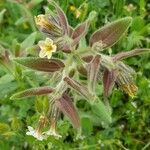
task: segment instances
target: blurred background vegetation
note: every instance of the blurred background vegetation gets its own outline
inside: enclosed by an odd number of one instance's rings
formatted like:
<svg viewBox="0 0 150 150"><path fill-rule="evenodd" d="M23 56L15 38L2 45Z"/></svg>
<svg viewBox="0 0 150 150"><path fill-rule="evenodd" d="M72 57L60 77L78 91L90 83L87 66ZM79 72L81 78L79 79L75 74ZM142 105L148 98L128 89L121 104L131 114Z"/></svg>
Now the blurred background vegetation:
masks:
<svg viewBox="0 0 150 150"><path fill-rule="evenodd" d="M81 131L74 130L68 120L65 118L59 121L58 126L59 133L63 136L61 140L57 140L52 137L45 141L40 142L32 137L26 135L27 125L33 125L38 121L39 113L45 109L47 97L42 96L15 101L10 100L10 96L15 92L23 90L27 88L50 84L48 80L48 76L44 76L31 70L23 68L15 64L5 64L2 57L8 53L12 56L17 56L18 53L23 53L26 55L37 55L33 45L37 43L39 39L42 39L42 35L36 29L33 17L38 14L47 13L51 10L46 0L0 0L0 150L10 150L31 149L35 150L52 149L83 149L87 150L91 149L114 150L130 149L133 150L146 150L150 149L150 67L150 55L137 56L126 60L125 62L134 68L137 73L137 80L136 82L139 88L137 96L133 99L124 94L116 88L113 92L109 99L113 110L113 122L109 128L101 125L96 117L91 112L90 106L82 98L78 96L74 98L79 111L82 125ZM75 27L80 22L84 21L92 10L97 12L97 16L91 25L89 34L87 35L87 39L89 38L90 34L100 26L117 19L127 16L132 16L133 20L132 24L127 35L122 38L118 43L106 52L112 53L116 53L120 51L128 51L135 48L140 47L150 48L150 2L146 0L78 0L56 0L67 15L70 24ZM103 100L102 91L103 87L100 84L96 89Z"/></svg>

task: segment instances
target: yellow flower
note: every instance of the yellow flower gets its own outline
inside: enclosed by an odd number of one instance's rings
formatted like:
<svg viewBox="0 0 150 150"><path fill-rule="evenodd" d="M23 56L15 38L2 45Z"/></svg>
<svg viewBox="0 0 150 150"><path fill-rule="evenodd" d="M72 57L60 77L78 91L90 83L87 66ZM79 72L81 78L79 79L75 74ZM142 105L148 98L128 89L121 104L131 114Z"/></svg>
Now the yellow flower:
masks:
<svg viewBox="0 0 150 150"><path fill-rule="evenodd" d="M54 44L53 45L53 40L49 38L45 38L47 39L44 41L39 41L39 43L38 44L41 50L39 54L39 57L43 58L47 56L48 59L50 59L52 55L53 52L57 52L56 51L57 46Z"/></svg>
<svg viewBox="0 0 150 150"><path fill-rule="evenodd" d="M76 10L76 7L72 5L70 7L70 11L72 11L72 12Z"/></svg>
<svg viewBox="0 0 150 150"><path fill-rule="evenodd" d="M81 13L79 10L79 8L78 10L75 6L71 5L73 6L70 6L70 11L74 13L75 17L78 18L80 17Z"/></svg>

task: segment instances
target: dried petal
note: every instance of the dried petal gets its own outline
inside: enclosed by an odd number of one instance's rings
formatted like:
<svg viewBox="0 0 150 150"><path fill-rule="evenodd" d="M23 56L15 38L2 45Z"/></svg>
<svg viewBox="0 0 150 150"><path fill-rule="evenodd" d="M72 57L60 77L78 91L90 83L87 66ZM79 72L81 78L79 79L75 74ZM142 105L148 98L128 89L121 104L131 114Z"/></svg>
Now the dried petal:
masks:
<svg viewBox="0 0 150 150"><path fill-rule="evenodd" d="M29 57L22 57L13 59L15 61L20 64L35 70L46 72L54 72L59 70L63 68L64 67L64 63L59 60L55 59L50 59L50 60L45 58Z"/></svg>
<svg viewBox="0 0 150 150"><path fill-rule="evenodd" d="M138 89L134 83L135 78L135 74L131 70L129 67L128 69L126 65L124 69L124 67L122 67L122 62L121 62L116 65L118 65L117 67L118 71L118 75L116 79L116 82L121 89L130 96L133 97L134 97Z"/></svg>
<svg viewBox="0 0 150 150"><path fill-rule="evenodd" d="M27 97L34 96L43 95L51 93L55 91L53 88L47 87L39 87L37 88L33 88L25 90L15 94L13 96L12 95L10 99L18 99Z"/></svg>
<svg viewBox="0 0 150 150"><path fill-rule="evenodd" d="M80 121L79 116L71 100L71 99L67 94L63 94L63 96L61 98L56 101L56 104L57 106L64 114L68 116L72 123L75 128L79 128L80 126Z"/></svg>
<svg viewBox="0 0 150 150"><path fill-rule="evenodd" d="M106 48L111 46L115 44L122 36L126 31L130 25L131 23L132 18L130 17L125 17L127 18L123 18L113 22L101 28L95 32L93 34L90 39L90 46L94 46L92 45L97 42L102 42L103 46L103 48Z"/></svg>

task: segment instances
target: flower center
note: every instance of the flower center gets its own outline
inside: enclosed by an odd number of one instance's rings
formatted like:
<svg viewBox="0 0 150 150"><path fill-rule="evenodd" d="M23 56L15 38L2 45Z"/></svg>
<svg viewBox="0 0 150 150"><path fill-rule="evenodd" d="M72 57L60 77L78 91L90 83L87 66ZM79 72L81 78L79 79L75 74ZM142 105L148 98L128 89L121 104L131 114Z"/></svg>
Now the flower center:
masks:
<svg viewBox="0 0 150 150"><path fill-rule="evenodd" d="M45 50L50 52L51 51L53 50L53 46L50 44L45 44Z"/></svg>

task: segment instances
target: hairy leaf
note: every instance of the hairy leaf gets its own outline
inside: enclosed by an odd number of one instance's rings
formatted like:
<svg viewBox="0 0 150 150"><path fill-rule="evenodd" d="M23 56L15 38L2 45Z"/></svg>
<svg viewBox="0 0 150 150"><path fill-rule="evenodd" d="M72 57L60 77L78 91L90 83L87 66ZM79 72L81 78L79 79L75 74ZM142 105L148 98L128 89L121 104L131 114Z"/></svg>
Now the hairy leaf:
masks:
<svg viewBox="0 0 150 150"><path fill-rule="evenodd" d="M105 48L109 47L115 44L122 36L127 30L131 23L132 19L131 17L125 17L127 18L123 18L113 22L101 28L95 32L93 34L90 39L90 45L91 47L94 43L98 42L102 43L103 46L101 47Z"/></svg>
<svg viewBox="0 0 150 150"><path fill-rule="evenodd" d="M72 46L73 46L79 43L80 39L86 35L88 26L88 22L86 21L82 23L75 28L72 34L72 37L73 41Z"/></svg>
<svg viewBox="0 0 150 150"><path fill-rule="evenodd" d="M106 69L104 72L103 79L104 92L104 96L107 97L111 94L112 89L115 83L116 78L117 74L116 70L110 71Z"/></svg>
<svg viewBox="0 0 150 150"><path fill-rule="evenodd" d="M99 100L99 101L93 104L92 106L92 110L94 114L98 116L101 120L102 125L106 127L112 122L112 120L110 112L107 108L107 106L105 106L103 102Z"/></svg>
<svg viewBox="0 0 150 150"><path fill-rule="evenodd" d="M142 54L146 53L150 53L150 49L146 48L142 48L140 49L136 49L129 51L125 52L121 52L113 56L113 60L116 61L122 60L127 58L130 57Z"/></svg>
<svg viewBox="0 0 150 150"><path fill-rule="evenodd" d="M33 88L22 91L17 93L10 97L12 98L9 99L18 99L26 97L35 96L47 94L51 93L55 91L53 88L47 87L36 87L38 88Z"/></svg>
<svg viewBox="0 0 150 150"><path fill-rule="evenodd" d="M46 58L30 57L22 57L13 59L15 61L20 64L35 70L46 72L54 72L59 70L64 67L64 63L59 60L55 59L50 59L50 60Z"/></svg>
<svg viewBox="0 0 150 150"><path fill-rule="evenodd" d="M49 0L50 4L52 4L55 8L57 12L59 19L60 23L66 34L68 34L69 30L69 27L67 18L65 14L61 8L57 5L58 4L53 1Z"/></svg>
<svg viewBox="0 0 150 150"><path fill-rule="evenodd" d="M66 94L62 94L64 95L59 99L56 101L56 104L59 109L67 116L68 116L72 123L75 128L79 128L80 126L80 119L78 114L72 102L70 97Z"/></svg>
<svg viewBox="0 0 150 150"><path fill-rule="evenodd" d="M76 91L87 99L90 99L91 98L91 94L89 93L88 89L76 81L68 77L65 77L64 80L66 83Z"/></svg>
<svg viewBox="0 0 150 150"><path fill-rule="evenodd" d="M99 71L101 58L100 55L96 55L91 62L88 67L88 86L89 90L93 93L95 92L96 84L98 76L98 73Z"/></svg>

